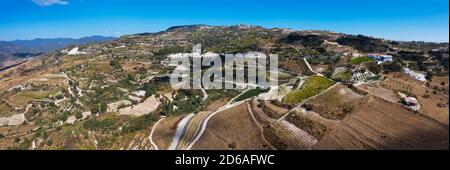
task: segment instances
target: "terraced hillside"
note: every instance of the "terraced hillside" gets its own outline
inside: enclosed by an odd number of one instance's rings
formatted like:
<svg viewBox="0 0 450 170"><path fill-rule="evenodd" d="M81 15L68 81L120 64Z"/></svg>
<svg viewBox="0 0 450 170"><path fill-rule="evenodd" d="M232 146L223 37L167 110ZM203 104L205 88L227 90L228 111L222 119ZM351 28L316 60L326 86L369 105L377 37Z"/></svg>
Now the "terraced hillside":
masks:
<svg viewBox="0 0 450 170"><path fill-rule="evenodd" d="M348 116L334 128L334 130L325 135L313 149L421 149L425 148L430 149L448 149L448 126L426 116L414 114L400 105L387 102L377 97L369 96L365 98L361 108L358 108L355 112Z"/></svg>
<svg viewBox="0 0 450 170"><path fill-rule="evenodd" d="M0 149L43 149L47 150L78 149L297 149L303 150L316 149L448 149L448 43L398 42L360 35L356 36L326 31L305 31L244 25L222 26L191 25L173 27L161 32L126 35L112 41L77 45L46 53L9 68L0 70ZM170 57L195 51L204 54L216 54L222 57L227 53L236 54L277 54L279 61L279 84L263 91L257 84L246 82L247 89L176 89L171 86L169 77L175 67L170 65ZM368 62L367 56L373 52L393 56L393 62ZM412 72L405 72L407 67ZM266 78L273 78L269 73Z"/></svg>

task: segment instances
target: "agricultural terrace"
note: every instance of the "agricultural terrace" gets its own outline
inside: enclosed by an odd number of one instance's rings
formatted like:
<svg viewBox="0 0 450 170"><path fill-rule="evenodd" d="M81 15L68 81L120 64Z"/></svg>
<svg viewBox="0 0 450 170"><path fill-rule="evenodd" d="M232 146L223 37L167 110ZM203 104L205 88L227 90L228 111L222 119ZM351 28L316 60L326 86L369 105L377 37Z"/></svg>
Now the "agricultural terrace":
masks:
<svg viewBox="0 0 450 170"><path fill-rule="evenodd" d="M249 98L252 97L259 95L260 93L267 92L267 90L262 89L258 87L257 88L249 90L246 92L242 94L233 100L232 103L234 102L238 102Z"/></svg>
<svg viewBox="0 0 450 170"><path fill-rule="evenodd" d="M328 88L334 84L335 82L324 77L320 76L313 76L308 78L302 87L298 90L292 92L287 95L284 99L285 104L293 105L297 104L308 98L313 96Z"/></svg>

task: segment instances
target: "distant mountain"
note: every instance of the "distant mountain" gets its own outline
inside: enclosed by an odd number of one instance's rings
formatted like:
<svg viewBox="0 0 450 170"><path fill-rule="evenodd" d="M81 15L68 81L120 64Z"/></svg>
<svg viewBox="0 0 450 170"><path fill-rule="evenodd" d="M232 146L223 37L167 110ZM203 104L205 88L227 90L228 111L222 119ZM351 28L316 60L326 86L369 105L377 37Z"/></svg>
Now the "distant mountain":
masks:
<svg viewBox="0 0 450 170"><path fill-rule="evenodd" d="M85 37L77 39L69 38L62 38L44 39L40 38L31 40L26 40L4 41L0 41L0 66L2 66L2 62L11 61L18 59L36 56L37 55L55 50L61 49L73 45L81 45L90 43L110 41L116 39L115 37L93 36Z"/></svg>
<svg viewBox="0 0 450 170"><path fill-rule="evenodd" d="M40 38L31 40L26 40L4 41L0 41L0 52L11 54L18 53L43 53L67 47L71 45L78 45L97 42L101 42L110 41L115 39L115 37L93 36L89 36L91 37L86 37L77 39L69 38L64 38L44 39Z"/></svg>

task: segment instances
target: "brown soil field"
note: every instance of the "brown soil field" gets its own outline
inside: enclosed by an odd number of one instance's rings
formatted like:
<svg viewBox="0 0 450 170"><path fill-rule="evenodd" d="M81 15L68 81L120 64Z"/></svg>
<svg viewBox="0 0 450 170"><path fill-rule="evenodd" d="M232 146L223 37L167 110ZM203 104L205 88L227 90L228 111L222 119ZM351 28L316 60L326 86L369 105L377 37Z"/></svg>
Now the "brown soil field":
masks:
<svg viewBox="0 0 450 170"><path fill-rule="evenodd" d="M133 61L129 61L127 62L126 62L122 64L122 68L126 71L131 73L139 71L140 68L143 68L148 69L150 67L152 63L150 62L145 62Z"/></svg>
<svg viewBox="0 0 450 170"><path fill-rule="evenodd" d="M418 98L418 100L422 106L422 110L420 112L437 120L447 125L449 125L449 99L447 95L438 94L426 93L423 91L421 92L416 92L416 94Z"/></svg>
<svg viewBox="0 0 450 170"><path fill-rule="evenodd" d="M271 103L271 101L265 101L261 103L264 106L262 107L265 113L268 114L269 117L277 119L281 117L286 114L290 110L280 107L279 107Z"/></svg>
<svg viewBox="0 0 450 170"><path fill-rule="evenodd" d="M230 109L224 111L217 114L209 120L208 124L205 131L198 141L194 144L192 148L193 150L204 149L208 150L211 149L220 149L225 150L232 149L243 150L241 149L256 150L265 150L270 148L264 142L259 131L257 126L252 120L250 116L245 103Z"/></svg>
<svg viewBox="0 0 450 170"><path fill-rule="evenodd" d="M221 99L217 101L215 101L213 102L206 107L205 111L213 111L217 110L221 107L227 104L230 101L227 99Z"/></svg>
<svg viewBox="0 0 450 170"><path fill-rule="evenodd" d="M136 150L148 150L153 149L153 148L150 141L148 137L149 137L150 129L148 130L143 131L145 132L138 133L134 136L133 140L131 140L127 147L127 149Z"/></svg>
<svg viewBox="0 0 450 170"><path fill-rule="evenodd" d="M317 143L317 141L314 136L311 135L306 131L299 128L295 125L285 120L278 121L267 116L262 109L258 107L258 100L254 99L251 103L251 108L254 114L256 119L262 126L264 130L264 135L267 140L276 148L280 150L306 150L311 149L312 146Z"/></svg>
<svg viewBox="0 0 450 170"><path fill-rule="evenodd" d="M313 136L317 139L320 140L327 131L329 131L329 128L326 126L318 122L310 120L310 119L304 117L298 116L288 116L287 121L291 122L299 128L305 131L309 134Z"/></svg>
<svg viewBox="0 0 450 170"><path fill-rule="evenodd" d="M305 103L306 106L311 107L311 110L318 113L323 117L328 119L337 120L341 120L349 113L351 113L358 103L364 96L360 94L355 92L346 86L341 84L326 92L310 100Z"/></svg>
<svg viewBox="0 0 450 170"><path fill-rule="evenodd" d="M17 143L15 142L14 141L16 137L23 139L23 138L32 136L35 133L31 133L33 129L34 129L38 126L30 124L25 124L27 125L14 126L4 127L0 127L0 134L6 135L5 136L5 137L0 139L0 150L5 150Z"/></svg>
<svg viewBox="0 0 450 170"><path fill-rule="evenodd" d="M429 81L430 87L431 88L435 89L435 88L439 90L444 92L444 93L448 95L449 87L449 77L443 77L433 76L432 81Z"/></svg>
<svg viewBox="0 0 450 170"><path fill-rule="evenodd" d="M321 64L310 64L313 70L315 70L317 72L322 73L328 71L330 69L331 65Z"/></svg>
<svg viewBox="0 0 450 170"><path fill-rule="evenodd" d="M2 80L0 83L0 91L8 90L8 89L25 81L33 78L44 73L45 70L41 70L33 69L33 71L30 70L37 65L38 65L37 61L31 60L9 69L0 72L0 80Z"/></svg>
<svg viewBox="0 0 450 170"><path fill-rule="evenodd" d="M63 64L57 67L62 68L67 68L71 67L75 65L82 64L87 64L88 62L89 61L85 58L79 59L81 58L74 58L74 59L67 57L69 58L63 58L62 62Z"/></svg>
<svg viewBox="0 0 450 170"><path fill-rule="evenodd" d="M282 68L298 74L301 75L311 75L313 74L308 68L306 64L302 59L295 60L291 59L281 59L279 62L280 67Z"/></svg>
<svg viewBox="0 0 450 170"><path fill-rule="evenodd" d="M374 94L378 94L376 95L387 100L393 103L396 103L401 100L400 99L399 95L394 91L393 90L380 87L378 87L371 85L362 85L360 87Z"/></svg>
<svg viewBox="0 0 450 170"><path fill-rule="evenodd" d="M414 94L417 98L422 107L422 109L420 112L443 123L447 125L449 124L449 102L448 95L444 93L440 92L428 87L424 86L424 83L416 80L405 74L401 73L393 73L386 76L389 78L398 82L402 82L409 85L411 89L410 93Z"/></svg>
<svg viewBox="0 0 450 170"><path fill-rule="evenodd" d="M409 79L392 78L388 78L382 83L383 87L394 90L401 91L411 92L412 90L412 88L408 81L407 80Z"/></svg>
<svg viewBox="0 0 450 170"><path fill-rule="evenodd" d="M326 134L313 148L316 149L350 149L348 150L359 149L448 149L449 132L448 126L429 117L419 113L415 113L403 107L402 105L388 102L378 97L368 95L361 104L357 107L353 113L349 115L342 121L331 131Z"/></svg>
<svg viewBox="0 0 450 170"><path fill-rule="evenodd" d="M319 140L325 135L325 133L333 129L334 127L339 121L333 120L328 119L324 118L317 113L311 111L301 110L294 110L296 111L290 113L285 119L301 129L307 132Z"/></svg>
<svg viewBox="0 0 450 170"><path fill-rule="evenodd" d="M153 139L156 144L160 150L163 150L168 149L171 143L177 127L178 122L184 117L182 116L178 116L176 117L169 117L161 121L156 128L153 135Z"/></svg>

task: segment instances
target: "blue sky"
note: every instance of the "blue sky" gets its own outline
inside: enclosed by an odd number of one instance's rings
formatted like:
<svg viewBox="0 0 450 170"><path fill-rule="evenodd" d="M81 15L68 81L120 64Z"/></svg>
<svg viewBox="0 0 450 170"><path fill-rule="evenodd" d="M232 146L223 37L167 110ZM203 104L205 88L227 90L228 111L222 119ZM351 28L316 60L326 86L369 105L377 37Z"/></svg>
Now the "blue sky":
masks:
<svg viewBox="0 0 450 170"><path fill-rule="evenodd" d="M106 35L117 36L135 33L160 31L174 25L197 24L224 25L245 24L260 25L268 28L281 27L303 30L326 30L354 34L361 34L395 40L414 40L444 42L449 42L449 0L374 0L370 1L352 0L247 0L148 0L11 0L0 0L0 40L66 37L74 38L93 35Z"/></svg>

